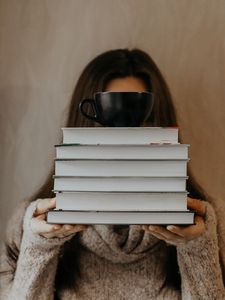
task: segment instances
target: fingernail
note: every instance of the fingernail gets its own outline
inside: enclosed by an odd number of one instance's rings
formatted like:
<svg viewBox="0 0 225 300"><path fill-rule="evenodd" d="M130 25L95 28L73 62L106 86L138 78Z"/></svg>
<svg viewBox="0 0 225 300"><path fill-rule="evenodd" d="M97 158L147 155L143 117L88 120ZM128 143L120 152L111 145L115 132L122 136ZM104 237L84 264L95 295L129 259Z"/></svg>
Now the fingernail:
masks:
<svg viewBox="0 0 225 300"><path fill-rule="evenodd" d="M66 230L70 230L74 228L73 227L72 225L66 225L65 228Z"/></svg>
<svg viewBox="0 0 225 300"><path fill-rule="evenodd" d="M80 225L78 226L79 230L83 230L87 228L87 226L85 225Z"/></svg>
<svg viewBox="0 0 225 300"><path fill-rule="evenodd" d="M155 229L154 226L150 226L152 225L148 226L149 231L150 230L154 230Z"/></svg>
<svg viewBox="0 0 225 300"><path fill-rule="evenodd" d="M172 225L170 225L166 227L168 231L169 230L173 230L177 228L176 227Z"/></svg>
<svg viewBox="0 0 225 300"><path fill-rule="evenodd" d="M56 225L52 228L54 228L54 230L60 229L61 226L57 225Z"/></svg>

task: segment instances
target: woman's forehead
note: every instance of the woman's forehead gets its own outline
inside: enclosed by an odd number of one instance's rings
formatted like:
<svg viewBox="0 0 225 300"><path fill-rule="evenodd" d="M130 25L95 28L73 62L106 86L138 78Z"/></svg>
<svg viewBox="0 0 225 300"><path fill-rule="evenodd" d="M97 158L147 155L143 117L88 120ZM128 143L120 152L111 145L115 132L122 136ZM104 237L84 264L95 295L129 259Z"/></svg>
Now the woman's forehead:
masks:
<svg viewBox="0 0 225 300"><path fill-rule="evenodd" d="M115 78L109 81L106 85L105 91L119 91L121 92L124 91L136 92L135 91L139 92L146 91L147 89L145 84L143 80L137 77L132 76L128 76L128 77L119 78Z"/></svg>

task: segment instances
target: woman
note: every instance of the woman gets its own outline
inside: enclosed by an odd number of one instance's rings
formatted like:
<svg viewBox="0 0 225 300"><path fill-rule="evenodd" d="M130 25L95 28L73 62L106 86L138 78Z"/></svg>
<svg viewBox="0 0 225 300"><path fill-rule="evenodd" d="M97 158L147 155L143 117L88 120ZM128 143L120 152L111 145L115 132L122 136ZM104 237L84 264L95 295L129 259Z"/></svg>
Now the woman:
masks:
<svg viewBox="0 0 225 300"><path fill-rule="evenodd" d="M143 226L134 225L126 226L100 225L71 225L47 224L45 220L48 209L55 207L55 200L53 192L53 169L48 179L41 189L18 209L12 220L7 232L7 240L5 250L2 257L2 299L36 299L46 300L53 299L155 299L194 299L225 299L225 294L219 257L215 212L207 200L203 193L197 186L190 173L187 188L189 192L188 207L196 211L195 225L183 227L177 226L169 226L165 227L147 224ZM150 91L154 93L155 102L152 114L145 126L169 126L177 124L175 111L169 90L161 73L151 58L143 51L136 49L130 51L126 49L119 49L106 52L93 59L86 67L79 78L73 94L68 117L67 127L86 126L97 126L79 113L78 106L81 99L93 97L94 93L98 91Z"/></svg>

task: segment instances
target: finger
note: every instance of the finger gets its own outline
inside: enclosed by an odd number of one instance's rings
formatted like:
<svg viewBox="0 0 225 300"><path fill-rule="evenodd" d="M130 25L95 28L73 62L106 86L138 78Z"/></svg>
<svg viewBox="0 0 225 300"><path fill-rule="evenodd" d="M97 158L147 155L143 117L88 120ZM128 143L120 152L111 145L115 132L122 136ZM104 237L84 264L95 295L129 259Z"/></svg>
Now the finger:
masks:
<svg viewBox="0 0 225 300"><path fill-rule="evenodd" d="M59 224L49 224L44 220L40 220L36 218L33 218L31 221L31 228L34 233L48 233L55 230L59 230L61 227L61 225Z"/></svg>
<svg viewBox="0 0 225 300"><path fill-rule="evenodd" d="M175 233L173 233L169 231L165 228L161 226L151 226L153 225L149 226L150 231L156 233L161 234L159 235L165 236L163 237L167 240L182 241L183 239L184 238L180 236Z"/></svg>
<svg viewBox="0 0 225 300"><path fill-rule="evenodd" d="M80 226L76 226L72 229L68 230L69 229L65 230L63 231L65 232L57 234L57 236L62 238L68 236L72 234L74 234L82 230L83 230Z"/></svg>
<svg viewBox="0 0 225 300"><path fill-rule="evenodd" d="M53 230L49 232L41 232L40 234L45 237L48 238L58 237L67 231L68 231L70 230L66 230L64 226L64 225L61 224L61 227L57 230Z"/></svg>
<svg viewBox="0 0 225 300"><path fill-rule="evenodd" d="M166 239L164 236L158 233L154 232L149 232L149 233L160 240L166 241L165 242L170 244L175 245L179 243L183 242L183 240L179 240L175 239L171 240Z"/></svg>
<svg viewBox="0 0 225 300"><path fill-rule="evenodd" d="M59 238L63 238L71 236L72 238L72 234L73 235L77 232L68 232L70 233L65 234L67 233L63 234L58 234L57 236L53 236L53 239L55 237Z"/></svg>
<svg viewBox="0 0 225 300"><path fill-rule="evenodd" d="M73 237L71 236L77 232L58 233L52 232L53 233L48 233L40 234L43 236L47 238L62 238L70 236Z"/></svg>
<svg viewBox="0 0 225 300"><path fill-rule="evenodd" d="M79 224L64 224L63 228L62 229L63 232L66 232L70 231L75 232L81 231L87 228L88 227L87 225Z"/></svg>
<svg viewBox="0 0 225 300"><path fill-rule="evenodd" d="M60 229L56 231L48 233L40 234L47 238L52 238L57 237L61 238L66 237L73 234L77 232L86 229L84 228L87 228L82 225L75 225L65 224L67 225L62 225L64 226Z"/></svg>
<svg viewBox="0 0 225 300"><path fill-rule="evenodd" d="M56 207L56 199L54 198L48 198L44 199L40 199L37 203L37 206L35 211L34 216L38 216L38 215L46 213L49 209L52 209Z"/></svg>
<svg viewBox="0 0 225 300"><path fill-rule="evenodd" d="M46 222L46 214L41 214L37 216L34 218L40 220L45 220Z"/></svg>
<svg viewBox="0 0 225 300"><path fill-rule="evenodd" d="M144 225L145 230L147 231L158 238L162 239L167 242L173 243L177 243L185 241L184 240L182 237L170 232L163 227L161 226L152 225L148 226L149 225Z"/></svg>
<svg viewBox="0 0 225 300"><path fill-rule="evenodd" d="M54 230L51 232L49 233L52 234L56 235L60 234L63 234L73 230L74 229L73 225L66 224L65 226L65 224L61 224L60 226L61 227L57 229L59 230ZM42 234L45 232L41 232Z"/></svg>
<svg viewBox="0 0 225 300"><path fill-rule="evenodd" d="M165 242L165 240L164 236L161 235L155 232L152 232L148 230L145 230L148 232L152 235L159 239L160 240L164 240Z"/></svg>
<svg viewBox="0 0 225 300"><path fill-rule="evenodd" d="M186 239L192 239L199 236L203 234L205 229L205 224L203 218L200 216L196 215L195 218L195 224L193 225L188 226L184 227L174 226L168 226L168 228L171 232L175 233L180 236L185 238Z"/></svg>
<svg viewBox="0 0 225 300"><path fill-rule="evenodd" d="M81 224L77 225L77 230L80 231L86 230L89 226L90 225L84 224Z"/></svg>
<svg viewBox="0 0 225 300"><path fill-rule="evenodd" d="M173 232L173 233L178 235L183 238L185 237L185 236L182 230L183 228L179 226L171 225L169 225L165 228L171 232ZM190 227L189 225L188 227Z"/></svg>
<svg viewBox="0 0 225 300"><path fill-rule="evenodd" d="M188 197L187 200L187 205L188 209L194 210L197 214L201 216L205 216L206 212L206 205L205 201L200 200L196 199L193 199Z"/></svg>

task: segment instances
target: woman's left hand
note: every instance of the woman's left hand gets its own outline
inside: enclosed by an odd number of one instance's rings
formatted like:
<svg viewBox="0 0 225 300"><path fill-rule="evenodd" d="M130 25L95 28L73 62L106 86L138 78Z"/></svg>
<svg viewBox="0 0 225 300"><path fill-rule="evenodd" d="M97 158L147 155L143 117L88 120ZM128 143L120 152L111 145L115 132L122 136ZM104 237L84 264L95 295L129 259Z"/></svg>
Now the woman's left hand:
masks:
<svg viewBox="0 0 225 300"><path fill-rule="evenodd" d="M159 239L163 240L168 243L174 245L187 242L187 241L192 240L200 236L204 233L205 229L205 224L204 219L206 212L206 202L200 200L194 199L187 197L187 207L195 212L195 220L194 218L195 223L194 225L180 226L170 225L166 227L161 226L157 225L142 225L141 228L146 231L150 233Z"/></svg>

